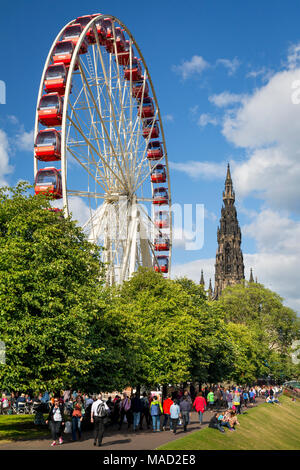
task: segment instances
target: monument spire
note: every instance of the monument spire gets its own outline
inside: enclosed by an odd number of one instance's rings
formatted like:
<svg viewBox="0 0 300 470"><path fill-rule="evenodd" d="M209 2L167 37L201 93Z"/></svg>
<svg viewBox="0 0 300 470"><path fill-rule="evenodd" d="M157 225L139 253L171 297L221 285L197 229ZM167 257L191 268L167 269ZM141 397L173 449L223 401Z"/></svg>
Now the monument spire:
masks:
<svg viewBox="0 0 300 470"><path fill-rule="evenodd" d="M227 168L227 172L225 182L225 188L223 192L223 204L221 212L220 224L217 233L218 247L216 255L215 272L215 283L214 298L218 298L225 287L238 283L244 279L244 268L243 257L241 249L241 232L237 217L237 212L235 206L235 197L229 162Z"/></svg>
<svg viewBox="0 0 300 470"><path fill-rule="evenodd" d="M203 274L203 270L201 270L201 272L200 285L204 286L203 287L204 289L205 283Z"/></svg>

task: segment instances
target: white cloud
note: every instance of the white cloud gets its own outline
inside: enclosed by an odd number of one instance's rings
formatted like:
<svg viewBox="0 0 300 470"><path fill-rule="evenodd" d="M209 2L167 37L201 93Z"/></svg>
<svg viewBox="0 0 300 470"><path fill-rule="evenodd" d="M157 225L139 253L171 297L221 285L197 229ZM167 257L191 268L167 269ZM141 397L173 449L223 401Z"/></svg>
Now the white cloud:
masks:
<svg viewBox="0 0 300 470"><path fill-rule="evenodd" d="M296 257L292 255L267 253L258 253L254 254L244 254L245 275L245 279L249 281L250 273L252 267L254 279L257 277L258 282L262 284L267 288L279 294L284 300L284 304L300 313L300 292L297 288L300 283L300 276L299 263ZM185 276L199 283L201 274L201 269L203 269L205 284L205 288L208 289L209 279L212 279L212 286L214 289L215 263L215 258L208 258L204 259L200 259L187 263L172 265L172 278L181 277Z"/></svg>
<svg viewBox="0 0 300 470"><path fill-rule="evenodd" d="M174 162L170 161L169 164L171 169L179 171L184 173L194 179L201 178L201 177L209 179L223 178L226 173L226 167L227 163L224 162L220 163L207 162L193 161L189 161L182 163Z"/></svg>
<svg viewBox="0 0 300 470"><path fill-rule="evenodd" d="M274 72L273 70L266 67L262 67L260 68L255 70L251 70L246 74L246 78L253 78L255 79L260 76L263 82L269 81L272 76L273 74L274 76Z"/></svg>
<svg viewBox="0 0 300 470"><path fill-rule="evenodd" d="M167 114L163 116L163 120L167 122L173 122L174 120L174 116L171 114Z"/></svg>
<svg viewBox="0 0 300 470"><path fill-rule="evenodd" d="M83 226L85 222L89 219L91 215L90 210L88 206L83 200L83 199L77 196L73 196L68 199L69 210L72 214L72 219L77 221L79 226ZM63 202L62 200L52 201L51 204L52 206L58 208L62 209L63 207Z"/></svg>
<svg viewBox="0 0 300 470"><path fill-rule="evenodd" d="M218 124L217 118L209 114L205 113L204 113L202 114L201 114L198 120L198 124L200 127L204 127L208 125L209 124L214 125L214 126Z"/></svg>
<svg viewBox="0 0 300 470"><path fill-rule="evenodd" d="M225 91L219 94L216 94L209 96L209 101L218 107L226 107L233 104L240 104L246 100L246 95L242 94L238 94L227 92L229 91Z"/></svg>
<svg viewBox="0 0 300 470"><path fill-rule="evenodd" d="M201 259L193 261L188 263L180 264L176 264L172 265L172 278L174 279L177 277L186 277L198 283L199 283L201 274L201 269L203 269L204 274L205 286L207 289L210 278L212 280L212 284L214 284L214 267L215 259L211 258L209 259Z"/></svg>
<svg viewBox="0 0 300 470"><path fill-rule="evenodd" d="M293 44L289 47L287 61L287 66L289 69L293 69L297 68L300 64L300 43L296 43L298 44Z"/></svg>
<svg viewBox="0 0 300 470"><path fill-rule="evenodd" d="M240 61L239 61L236 56L235 58L231 60L222 58L221 59L217 59L216 64L216 65L220 65L224 66L227 70L229 76L230 76L234 75L237 69L240 65Z"/></svg>
<svg viewBox="0 0 300 470"><path fill-rule="evenodd" d="M10 174L13 170L9 163L9 156L10 150L9 141L7 135L4 131L0 129L0 186L3 186L8 184L5 178L6 175Z"/></svg>
<svg viewBox="0 0 300 470"><path fill-rule="evenodd" d="M185 80L190 77L194 75L201 75L203 71L209 67L211 65L206 61L204 60L202 56L195 55L189 60L187 60L183 61L181 65L173 66L172 69L181 76L183 80Z"/></svg>
<svg viewBox="0 0 300 470"><path fill-rule="evenodd" d="M25 151L33 151L34 141L34 129L30 130L32 131L26 132L22 126L21 127L19 132L16 136L16 144L19 149Z"/></svg>

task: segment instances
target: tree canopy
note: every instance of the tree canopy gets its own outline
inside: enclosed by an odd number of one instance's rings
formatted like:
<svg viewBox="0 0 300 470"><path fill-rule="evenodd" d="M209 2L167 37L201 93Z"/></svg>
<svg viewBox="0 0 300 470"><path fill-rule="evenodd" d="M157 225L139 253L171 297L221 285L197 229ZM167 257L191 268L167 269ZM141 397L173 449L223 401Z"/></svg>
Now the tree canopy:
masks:
<svg viewBox="0 0 300 470"><path fill-rule="evenodd" d="M295 312L284 305L280 296L257 283L245 283L226 288L217 302L208 299L203 287L186 278L170 280L150 269L140 268L127 282L111 287L104 286L105 267L101 261L101 248L89 242L82 230L74 221L50 210L49 197L28 195L29 185L20 182L17 188L0 188L0 339L6 346L6 364L0 364L0 388L11 390L55 390L69 386L91 391L107 391L120 390L127 385L139 385L156 386L188 382L215 383L230 380L241 383L250 383L258 378L270 375L278 380L291 379L299 374L299 369L291 361L292 344L299 338L299 320Z"/></svg>

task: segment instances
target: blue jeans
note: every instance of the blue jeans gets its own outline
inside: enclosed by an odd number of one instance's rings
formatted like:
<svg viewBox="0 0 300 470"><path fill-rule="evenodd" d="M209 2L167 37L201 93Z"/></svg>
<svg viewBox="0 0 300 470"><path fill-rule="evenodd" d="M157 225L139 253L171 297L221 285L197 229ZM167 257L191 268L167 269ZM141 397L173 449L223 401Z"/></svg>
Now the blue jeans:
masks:
<svg viewBox="0 0 300 470"><path fill-rule="evenodd" d="M159 431L160 429L160 416L158 415L152 415L152 421L153 427L153 431Z"/></svg>
<svg viewBox="0 0 300 470"><path fill-rule="evenodd" d="M140 419L140 414L142 413L138 412L133 412L133 430L137 429L139 427Z"/></svg>
<svg viewBox="0 0 300 470"><path fill-rule="evenodd" d="M163 428L164 426L165 428L169 420L170 424L170 429L172 429L172 421L170 417L170 415L166 414L164 414Z"/></svg>
<svg viewBox="0 0 300 470"><path fill-rule="evenodd" d="M202 425L203 417L203 412L199 411L198 412L199 421L200 425Z"/></svg>
<svg viewBox="0 0 300 470"><path fill-rule="evenodd" d="M78 431L79 439L81 436L81 426L80 417L72 416L72 439L75 441L77 438L76 431Z"/></svg>

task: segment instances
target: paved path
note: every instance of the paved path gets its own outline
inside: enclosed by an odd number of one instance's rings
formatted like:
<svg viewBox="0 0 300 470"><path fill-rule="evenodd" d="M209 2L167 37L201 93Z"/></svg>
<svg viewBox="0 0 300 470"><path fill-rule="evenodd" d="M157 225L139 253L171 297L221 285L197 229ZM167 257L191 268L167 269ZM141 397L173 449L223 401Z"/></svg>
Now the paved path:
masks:
<svg viewBox="0 0 300 470"><path fill-rule="evenodd" d="M93 446L93 436L92 431L88 431L84 432L81 441L72 442L70 434L63 436L65 440L63 445L50 446L52 437L36 440L16 441L8 443L0 444L0 450L84 450L153 450L171 441L179 439L191 433L199 430L207 426L213 413L209 411L204 412L203 423L201 428L198 419L198 415L194 410L191 414L191 421L189 426L187 432L183 432L183 427L179 425L176 435L172 432L168 430L153 433L152 429L140 431L135 433L131 430L127 430L125 422L121 431L118 430L118 426L109 427L105 432L101 448ZM265 401L259 400L258 404Z"/></svg>

